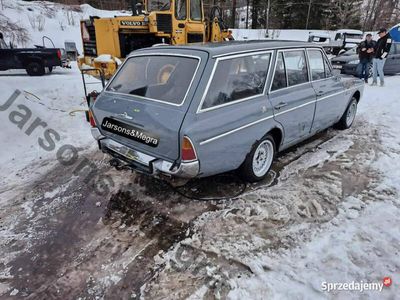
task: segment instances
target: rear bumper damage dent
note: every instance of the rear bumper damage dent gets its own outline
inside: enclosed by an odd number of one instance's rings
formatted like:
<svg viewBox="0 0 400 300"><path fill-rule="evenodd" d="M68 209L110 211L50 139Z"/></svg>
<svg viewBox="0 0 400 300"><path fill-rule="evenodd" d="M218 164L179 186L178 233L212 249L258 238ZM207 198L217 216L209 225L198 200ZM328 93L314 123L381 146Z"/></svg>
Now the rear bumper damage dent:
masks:
<svg viewBox="0 0 400 300"><path fill-rule="evenodd" d="M128 147L108 138L101 134L98 128L91 128L91 133L94 139L97 140L102 151L111 155L116 159L120 161L124 166L137 171L151 175L156 175L161 174L172 177L176 177L188 179L198 176L200 171L200 165L198 160L187 162L182 162L178 165L168 161L156 158L133 149L138 157L138 161L133 160L116 150L116 147L124 149L128 149ZM143 161L143 167L137 165L142 165L139 161Z"/></svg>

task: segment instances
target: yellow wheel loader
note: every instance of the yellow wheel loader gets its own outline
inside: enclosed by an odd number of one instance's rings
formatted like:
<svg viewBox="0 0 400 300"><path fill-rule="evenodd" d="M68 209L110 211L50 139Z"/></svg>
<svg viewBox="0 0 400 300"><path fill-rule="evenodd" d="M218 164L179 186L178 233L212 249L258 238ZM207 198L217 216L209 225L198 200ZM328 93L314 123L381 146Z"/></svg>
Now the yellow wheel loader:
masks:
<svg viewBox="0 0 400 300"><path fill-rule="evenodd" d="M129 53L137 49L153 46L159 44L170 44L174 45L204 42L220 42L229 39L229 33L223 21L221 9L216 6L212 7L208 16L204 16L203 0L145 0L144 4L131 0L132 16L116 16L112 18L106 18L90 17L90 19L81 21L81 32L83 43L83 56L79 57L78 64L81 70L97 69L108 79L115 73L119 65Z"/></svg>

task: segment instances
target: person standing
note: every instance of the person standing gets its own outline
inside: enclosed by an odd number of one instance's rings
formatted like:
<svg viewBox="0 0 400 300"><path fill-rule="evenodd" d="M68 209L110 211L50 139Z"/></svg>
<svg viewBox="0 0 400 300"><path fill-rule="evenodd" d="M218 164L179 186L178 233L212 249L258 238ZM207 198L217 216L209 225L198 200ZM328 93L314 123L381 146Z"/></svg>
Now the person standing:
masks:
<svg viewBox="0 0 400 300"><path fill-rule="evenodd" d="M384 73L383 69L385 64L386 59L390 51L392 40L390 35L385 28L381 28L378 33L379 37L380 37L377 42L375 48L373 63L373 81L372 86L377 85L377 77L379 73L380 85L384 87Z"/></svg>
<svg viewBox="0 0 400 300"><path fill-rule="evenodd" d="M359 66L360 72L359 76L360 79L364 79L365 83L368 83L369 71L369 67L372 61L374 54L374 50L376 43L372 38L372 34L367 34L365 40L361 42L359 46L358 47L359 59L360 61Z"/></svg>

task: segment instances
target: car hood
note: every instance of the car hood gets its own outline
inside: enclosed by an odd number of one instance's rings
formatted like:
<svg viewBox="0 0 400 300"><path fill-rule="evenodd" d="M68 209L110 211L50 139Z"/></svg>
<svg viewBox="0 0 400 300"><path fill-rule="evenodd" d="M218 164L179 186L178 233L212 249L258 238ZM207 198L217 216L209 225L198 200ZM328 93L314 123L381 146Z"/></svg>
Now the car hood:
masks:
<svg viewBox="0 0 400 300"><path fill-rule="evenodd" d="M332 64L334 62L340 62L344 63L352 61L357 60L359 59L358 55L342 55L331 59Z"/></svg>

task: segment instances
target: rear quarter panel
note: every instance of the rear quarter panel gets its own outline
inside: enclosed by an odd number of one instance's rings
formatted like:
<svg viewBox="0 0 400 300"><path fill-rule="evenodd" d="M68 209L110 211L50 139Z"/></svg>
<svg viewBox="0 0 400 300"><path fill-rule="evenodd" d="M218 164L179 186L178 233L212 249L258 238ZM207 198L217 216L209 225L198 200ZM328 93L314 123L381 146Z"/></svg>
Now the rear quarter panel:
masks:
<svg viewBox="0 0 400 300"><path fill-rule="evenodd" d="M191 105L182 126L181 133L181 138L186 135L191 139L194 144L200 163L200 177L204 177L237 169L243 162L255 143L268 133L272 129L277 127L280 128L280 124L274 121L272 107L265 94L246 100L211 110L202 112L197 112L202 98L211 75L215 60L211 59L205 70L196 94L192 101Z"/></svg>

